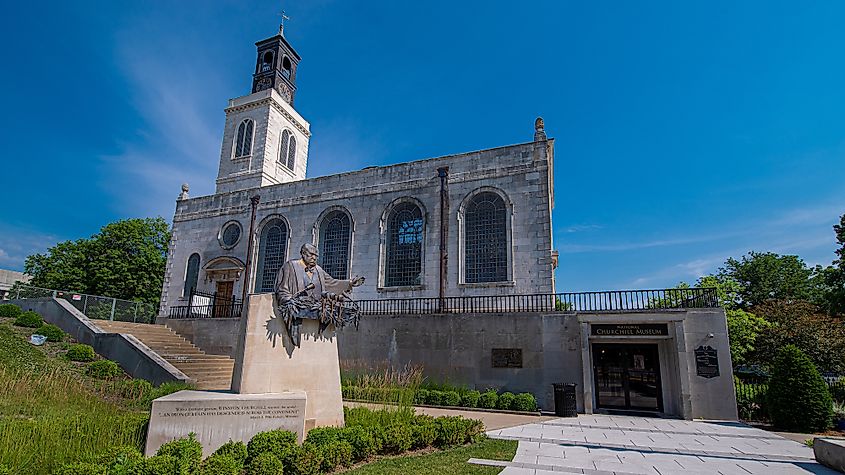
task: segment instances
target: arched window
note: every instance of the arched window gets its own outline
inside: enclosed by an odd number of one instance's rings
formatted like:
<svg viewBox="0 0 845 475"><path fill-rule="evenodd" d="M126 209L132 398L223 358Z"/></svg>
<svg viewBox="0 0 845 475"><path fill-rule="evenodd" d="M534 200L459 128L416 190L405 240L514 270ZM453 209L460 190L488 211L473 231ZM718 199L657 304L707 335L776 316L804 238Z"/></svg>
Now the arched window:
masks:
<svg viewBox="0 0 845 475"><path fill-rule="evenodd" d="M348 267L351 236L350 218L344 211L336 210L326 215L320 225L320 266L331 276L337 279L347 279L349 271Z"/></svg>
<svg viewBox="0 0 845 475"><path fill-rule="evenodd" d="M420 285L422 278L422 252L424 221L420 208L413 203L406 202L398 205L390 212L387 222L387 238L385 276L385 287Z"/></svg>
<svg viewBox="0 0 845 475"><path fill-rule="evenodd" d="M279 162L286 166L289 170L293 171L295 165L296 141L292 133L287 129L282 131L279 153Z"/></svg>
<svg viewBox="0 0 845 475"><path fill-rule="evenodd" d="M291 71L292 65L288 57L286 56L285 56L282 63L282 72L284 76L288 79L290 79L291 75Z"/></svg>
<svg viewBox="0 0 845 475"><path fill-rule="evenodd" d="M253 138L254 121L250 119L245 119L239 125L235 141L235 149L234 158L239 158L251 155Z"/></svg>
<svg viewBox="0 0 845 475"><path fill-rule="evenodd" d="M285 260L288 231L285 222L279 218L274 218L263 227L260 235L256 284L256 292L273 292L276 278L278 272Z"/></svg>
<svg viewBox="0 0 845 475"><path fill-rule="evenodd" d="M288 152L287 161L287 167L291 170L293 170L295 165L296 141L294 136L290 136L290 144Z"/></svg>
<svg viewBox="0 0 845 475"><path fill-rule="evenodd" d="M273 66L273 54L271 51L267 51L263 56L261 68L261 72L266 72L271 70Z"/></svg>
<svg viewBox="0 0 845 475"><path fill-rule="evenodd" d="M479 283L507 281L508 251L506 220L507 216L505 202L501 196L492 192L481 192L471 198L466 207L464 218L464 225L465 283Z"/></svg>
<svg viewBox="0 0 845 475"><path fill-rule="evenodd" d="M200 266L200 255L194 252L188 259L186 267L185 282L182 296L189 297L193 291L195 291L197 287L198 277Z"/></svg>

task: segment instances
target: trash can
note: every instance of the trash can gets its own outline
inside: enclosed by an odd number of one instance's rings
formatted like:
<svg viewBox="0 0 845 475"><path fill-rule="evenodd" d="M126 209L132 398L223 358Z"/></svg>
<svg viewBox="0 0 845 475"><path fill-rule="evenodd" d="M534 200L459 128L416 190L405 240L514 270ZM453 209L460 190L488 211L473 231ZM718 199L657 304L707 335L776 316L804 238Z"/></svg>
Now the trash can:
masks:
<svg viewBox="0 0 845 475"><path fill-rule="evenodd" d="M555 415L561 417L577 417L577 413L576 394L575 389L577 385L574 383L557 383L553 385L554 391Z"/></svg>

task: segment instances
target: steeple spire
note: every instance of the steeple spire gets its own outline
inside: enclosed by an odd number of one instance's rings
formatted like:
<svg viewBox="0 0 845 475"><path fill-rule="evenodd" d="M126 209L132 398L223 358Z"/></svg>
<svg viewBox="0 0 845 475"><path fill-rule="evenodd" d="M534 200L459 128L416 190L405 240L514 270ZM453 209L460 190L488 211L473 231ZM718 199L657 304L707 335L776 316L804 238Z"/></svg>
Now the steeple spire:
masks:
<svg viewBox="0 0 845 475"><path fill-rule="evenodd" d="M290 17L287 16L285 10L282 10L280 14L281 18L280 24L279 27L279 34L280 36L284 36L285 19L286 20L290 20Z"/></svg>

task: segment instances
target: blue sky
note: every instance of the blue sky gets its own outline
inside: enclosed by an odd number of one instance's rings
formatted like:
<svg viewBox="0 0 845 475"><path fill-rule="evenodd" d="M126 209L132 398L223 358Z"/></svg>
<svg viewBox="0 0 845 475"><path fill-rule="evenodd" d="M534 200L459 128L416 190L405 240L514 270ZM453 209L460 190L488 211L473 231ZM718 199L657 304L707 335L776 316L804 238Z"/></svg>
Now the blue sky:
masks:
<svg viewBox="0 0 845 475"><path fill-rule="evenodd" d="M836 244L831 227L845 211L845 2L658 2L654 1L444 2L347 2L321 0L284 3L290 19L285 33L303 57L298 73L297 109L312 125L309 177L532 140L534 117L543 115L549 135L556 138L554 240L559 253L558 291L664 287L714 271L728 257L754 250L798 254L811 264L830 264ZM1 117L3 209L0 221L0 268L22 269L25 256L63 240L89 236L105 223L121 218L161 215L170 221L181 182L190 182L192 197L213 193L227 99L249 93L255 42L276 32L280 3L272 1L41 2L10 3L0 21L4 112Z"/></svg>

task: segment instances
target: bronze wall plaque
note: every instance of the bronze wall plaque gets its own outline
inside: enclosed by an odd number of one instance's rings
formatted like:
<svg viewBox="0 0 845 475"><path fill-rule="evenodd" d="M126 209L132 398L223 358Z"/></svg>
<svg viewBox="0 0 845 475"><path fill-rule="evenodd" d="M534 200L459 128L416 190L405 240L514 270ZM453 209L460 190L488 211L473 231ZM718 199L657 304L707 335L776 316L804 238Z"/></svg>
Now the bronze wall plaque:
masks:
<svg viewBox="0 0 845 475"><path fill-rule="evenodd" d="M509 348L497 349L495 348L491 350L492 362L492 368L523 368L522 349L520 348Z"/></svg>
<svg viewBox="0 0 845 475"><path fill-rule="evenodd" d="M668 336L668 324L591 324L591 335L596 336L630 336L634 337L651 336Z"/></svg>
<svg viewBox="0 0 845 475"><path fill-rule="evenodd" d="M697 375L706 378L718 377L720 375L717 350L709 346L699 346L695 351L696 369Z"/></svg>

